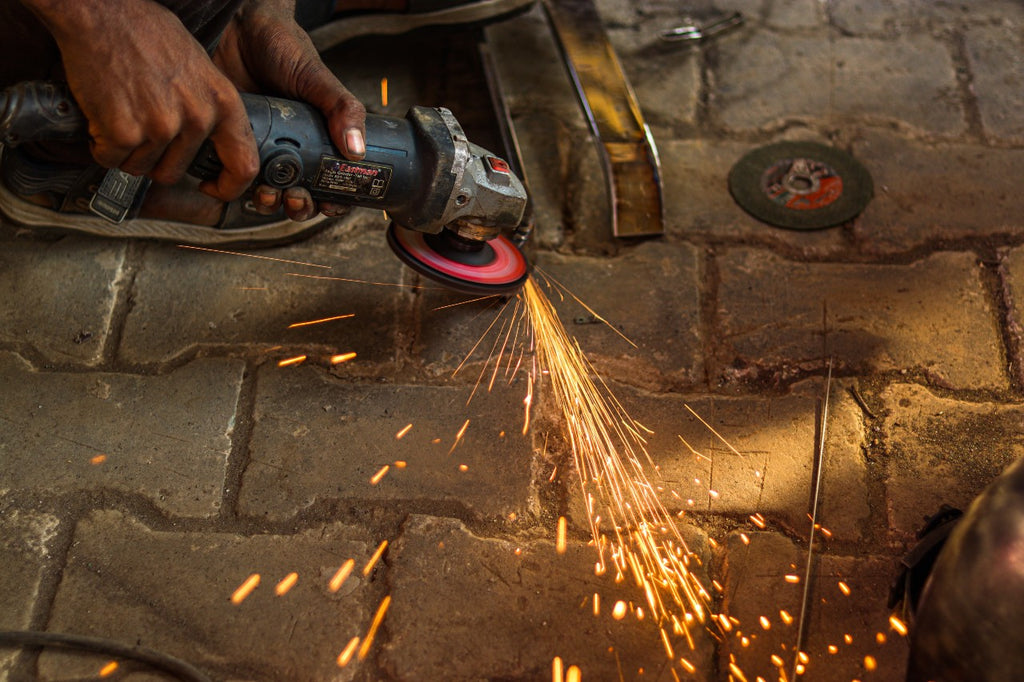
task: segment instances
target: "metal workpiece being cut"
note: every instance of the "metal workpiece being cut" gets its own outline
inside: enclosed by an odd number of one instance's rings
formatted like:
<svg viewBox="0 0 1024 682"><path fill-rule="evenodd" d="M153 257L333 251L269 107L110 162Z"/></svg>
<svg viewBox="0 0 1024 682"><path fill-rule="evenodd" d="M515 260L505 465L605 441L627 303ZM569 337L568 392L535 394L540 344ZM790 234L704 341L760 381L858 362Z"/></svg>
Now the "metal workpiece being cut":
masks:
<svg viewBox="0 0 1024 682"><path fill-rule="evenodd" d="M520 249L522 238L513 242L502 233L520 230L527 204L526 188L505 160L470 142L453 114L444 108L412 106L404 118L369 114L366 118L366 154L361 160L347 159L333 144L322 113L304 103L260 95L242 94L258 150L261 168L254 184L264 184L282 190L294 187L306 188L314 200L384 210L391 220L387 240L398 256L414 270L453 289L471 293L506 294L517 292L529 275L529 266ZM20 84L0 93L0 138L8 147L32 140L87 139L86 121L64 85L40 82ZM91 202L92 211L104 218L119 223L140 205L149 181L115 169L110 171ZM206 143L190 166L189 174L204 180L215 180L223 168L212 143Z"/></svg>

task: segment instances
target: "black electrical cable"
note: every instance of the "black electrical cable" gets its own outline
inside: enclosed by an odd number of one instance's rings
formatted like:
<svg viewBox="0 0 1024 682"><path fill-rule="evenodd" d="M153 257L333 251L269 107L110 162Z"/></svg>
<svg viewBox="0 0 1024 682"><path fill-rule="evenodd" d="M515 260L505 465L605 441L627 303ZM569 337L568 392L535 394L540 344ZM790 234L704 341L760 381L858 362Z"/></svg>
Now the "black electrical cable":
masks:
<svg viewBox="0 0 1024 682"><path fill-rule="evenodd" d="M213 682L211 678L199 669L180 659L145 647L131 646L112 640L88 636L37 631L0 631L0 646L24 647L28 646L59 647L84 650L89 652L108 655L119 658L135 660L173 675L186 682Z"/></svg>

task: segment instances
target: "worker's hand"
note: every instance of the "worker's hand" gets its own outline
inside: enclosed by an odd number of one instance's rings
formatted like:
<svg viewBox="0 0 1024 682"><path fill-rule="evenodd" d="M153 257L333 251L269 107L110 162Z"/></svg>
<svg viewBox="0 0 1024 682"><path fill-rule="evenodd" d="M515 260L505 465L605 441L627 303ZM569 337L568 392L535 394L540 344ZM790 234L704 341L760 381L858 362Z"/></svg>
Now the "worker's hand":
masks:
<svg viewBox="0 0 1024 682"><path fill-rule="evenodd" d="M201 186L202 191L224 201L236 199L249 187L259 168L256 145L242 102L231 80L215 66L201 45L188 33L176 16L158 3L147 0L76 0L70 3L53 0L23 0L47 26L60 49L68 83L74 96L88 120L92 154L99 164L138 175L147 175L161 183L172 184L181 179L203 142L210 138L224 167L220 177Z"/></svg>
<svg viewBox="0 0 1024 682"><path fill-rule="evenodd" d="M294 0L247 0L225 32L214 55L214 61L241 90L275 95L305 101L319 109L325 115L333 143L348 159L357 160L365 156L365 108L342 84L324 64L308 36L294 20ZM331 215L343 212L346 207L322 202L318 207L304 188L291 188L283 192L265 185L257 188L253 201L261 211L272 212L283 204L287 215L295 220L305 220L320 212Z"/></svg>

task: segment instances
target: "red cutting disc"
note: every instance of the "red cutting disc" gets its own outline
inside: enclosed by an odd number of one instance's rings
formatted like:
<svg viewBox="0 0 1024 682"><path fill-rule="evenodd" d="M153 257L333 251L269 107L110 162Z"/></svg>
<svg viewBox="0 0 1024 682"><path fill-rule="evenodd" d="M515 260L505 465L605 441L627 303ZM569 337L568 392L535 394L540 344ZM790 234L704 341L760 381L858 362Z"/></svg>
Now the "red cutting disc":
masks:
<svg viewBox="0 0 1024 682"><path fill-rule="evenodd" d="M467 293L482 294L499 294L514 293L521 288L530 272L525 257L505 236L499 236L484 243L479 251L465 252L449 249L442 253L427 240L433 240L436 245L443 245L443 237L426 234L392 223L387 230L388 243L401 260L418 272L453 289Z"/></svg>

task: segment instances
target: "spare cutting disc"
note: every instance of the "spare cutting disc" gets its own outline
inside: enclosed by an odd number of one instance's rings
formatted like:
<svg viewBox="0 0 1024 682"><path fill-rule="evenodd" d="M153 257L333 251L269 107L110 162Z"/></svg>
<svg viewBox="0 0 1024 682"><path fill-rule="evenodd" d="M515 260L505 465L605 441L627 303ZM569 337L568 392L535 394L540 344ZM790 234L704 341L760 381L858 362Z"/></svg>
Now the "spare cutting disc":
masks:
<svg viewBox="0 0 1024 682"><path fill-rule="evenodd" d="M391 223L387 231L388 244L401 260L416 271L452 289L465 293L489 295L514 293L522 287L530 273L525 257L505 236L499 236L480 245L479 249L469 250L455 248L444 234L426 234Z"/></svg>
<svg viewBox="0 0 1024 682"><path fill-rule="evenodd" d="M850 221L864 210L873 195L873 184L869 172L850 155L836 148L812 142L780 142L756 149L743 156L731 169L728 180L730 192L737 203L752 216L770 225L789 229L810 230L832 227Z"/></svg>

